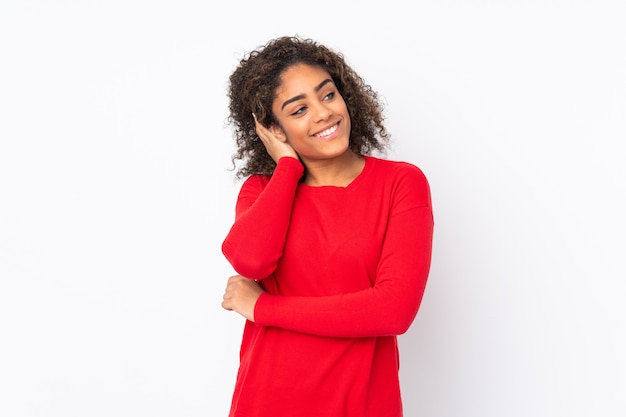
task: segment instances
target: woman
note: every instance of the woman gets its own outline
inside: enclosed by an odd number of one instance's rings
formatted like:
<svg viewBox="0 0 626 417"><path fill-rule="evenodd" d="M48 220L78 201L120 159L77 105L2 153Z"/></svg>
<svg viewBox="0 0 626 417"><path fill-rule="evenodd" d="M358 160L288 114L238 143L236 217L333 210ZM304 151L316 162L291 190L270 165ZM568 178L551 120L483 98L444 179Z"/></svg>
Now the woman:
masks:
<svg viewBox="0 0 626 417"><path fill-rule="evenodd" d="M222 306L246 317L240 355L241 361L231 407L230 417L398 417L403 414L398 375L399 364L396 336L406 332L417 314L430 268L433 223L429 187L421 170L410 163L386 160L371 154L384 148L388 140L378 96L345 62L342 55L312 40L295 37L281 37L246 55L229 79L230 117L239 151L233 157L244 161L237 174L245 179L236 202L236 219L223 244L223 253L238 274L228 279Z"/></svg>

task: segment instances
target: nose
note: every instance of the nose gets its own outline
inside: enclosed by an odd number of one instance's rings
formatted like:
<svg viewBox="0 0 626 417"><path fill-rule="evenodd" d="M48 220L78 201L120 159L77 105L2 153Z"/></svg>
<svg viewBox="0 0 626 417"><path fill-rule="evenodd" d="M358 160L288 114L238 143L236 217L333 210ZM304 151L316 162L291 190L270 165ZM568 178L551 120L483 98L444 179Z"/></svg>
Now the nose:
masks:
<svg viewBox="0 0 626 417"><path fill-rule="evenodd" d="M319 121L323 121L328 120L328 119L333 113L331 107L327 105L328 104L322 101L319 101L315 106L313 110L314 110L314 119L316 122Z"/></svg>

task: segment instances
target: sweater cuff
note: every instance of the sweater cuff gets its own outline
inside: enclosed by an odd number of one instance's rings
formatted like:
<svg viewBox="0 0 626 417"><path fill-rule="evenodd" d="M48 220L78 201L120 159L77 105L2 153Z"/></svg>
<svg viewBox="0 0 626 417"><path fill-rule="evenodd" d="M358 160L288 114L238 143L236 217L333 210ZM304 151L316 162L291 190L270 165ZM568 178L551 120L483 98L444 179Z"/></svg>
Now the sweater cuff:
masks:
<svg viewBox="0 0 626 417"><path fill-rule="evenodd" d="M254 321L257 325L262 326L270 326L271 316L271 311L276 297L264 291L257 300L254 309Z"/></svg>
<svg viewBox="0 0 626 417"><path fill-rule="evenodd" d="M274 172L283 172L288 175L290 174L296 176L300 179L304 172L304 167L300 160L293 157L287 156L279 158Z"/></svg>

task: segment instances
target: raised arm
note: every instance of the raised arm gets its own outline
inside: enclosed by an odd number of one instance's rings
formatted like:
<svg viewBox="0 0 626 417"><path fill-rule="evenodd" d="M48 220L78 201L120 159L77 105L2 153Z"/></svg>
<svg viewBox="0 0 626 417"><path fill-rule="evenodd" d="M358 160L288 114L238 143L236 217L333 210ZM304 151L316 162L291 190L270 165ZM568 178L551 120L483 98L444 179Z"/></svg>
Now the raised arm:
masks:
<svg viewBox="0 0 626 417"><path fill-rule="evenodd" d="M278 261L282 254L296 189L304 169L299 160L291 157L281 157L278 162L277 166L271 178L257 176L251 177L243 184L239 194L236 209L236 219L222 245L222 250L224 255L238 273L250 279L263 279L270 275L275 269Z"/></svg>

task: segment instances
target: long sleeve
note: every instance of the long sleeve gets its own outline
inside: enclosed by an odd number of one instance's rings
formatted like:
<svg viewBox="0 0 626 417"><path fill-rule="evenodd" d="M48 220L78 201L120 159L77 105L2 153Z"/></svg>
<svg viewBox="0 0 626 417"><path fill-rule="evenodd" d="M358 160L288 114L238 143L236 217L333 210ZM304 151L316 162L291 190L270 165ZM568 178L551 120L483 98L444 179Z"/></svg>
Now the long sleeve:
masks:
<svg viewBox="0 0 626 417"><path fill-rule="evenodd" d="M243 184L239 194L236 209L236 219L222 245L223 254L237 272L246 278L255 279L263 279L273 273L282 254L286 234L288 229L293 201L296 190L304 169L300 161L290 157L284 157L279 160L273 175L269 178L258 175L248 178Z"/></svg>
<svg viewBox="0 0 626 417"><path fill-rule="evenodd" d="M429 187L426 179L419 170L405 170L395 188L388 216L385 235L373 285L363 290L342 294L322 296L284 296L265 293L258 299L255 309L255 322L261 326L272 326L294 331L322 336L341 337L362 337L396 335L404 333L413 321L420 305L430 268L433 233L433 220ZM347 267L341 273L352 274L351 268Z"/></svg>

